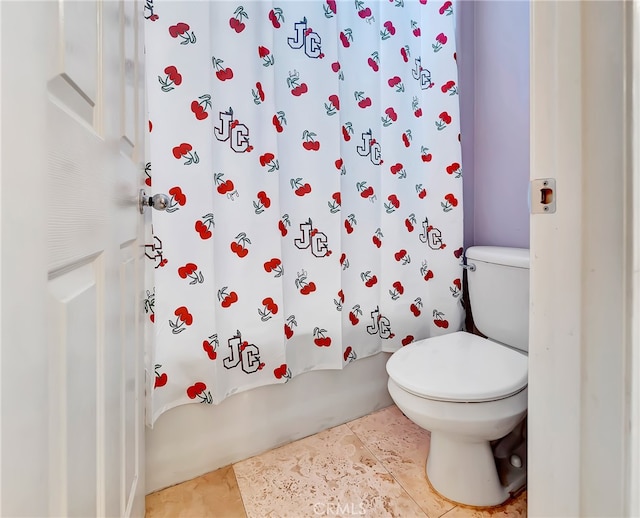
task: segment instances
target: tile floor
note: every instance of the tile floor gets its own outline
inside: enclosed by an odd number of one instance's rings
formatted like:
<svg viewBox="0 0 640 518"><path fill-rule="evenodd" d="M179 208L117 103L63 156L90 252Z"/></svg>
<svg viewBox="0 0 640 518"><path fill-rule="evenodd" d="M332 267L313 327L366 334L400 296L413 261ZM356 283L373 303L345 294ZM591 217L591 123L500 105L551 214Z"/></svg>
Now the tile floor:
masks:
<svg viewBox="0 0 640 518"><path fill-rule="evenodd" d="M429 488L424 471L429 445L429 433L408 420L394 405L377 412L286 445L194 479L149 495L146 499L146 518L202 518L207 517L242 518L338 516L458 518L511 517L527 517L526 490L503 506L484 510L478 510L456 505L440 497Z"/></svg>

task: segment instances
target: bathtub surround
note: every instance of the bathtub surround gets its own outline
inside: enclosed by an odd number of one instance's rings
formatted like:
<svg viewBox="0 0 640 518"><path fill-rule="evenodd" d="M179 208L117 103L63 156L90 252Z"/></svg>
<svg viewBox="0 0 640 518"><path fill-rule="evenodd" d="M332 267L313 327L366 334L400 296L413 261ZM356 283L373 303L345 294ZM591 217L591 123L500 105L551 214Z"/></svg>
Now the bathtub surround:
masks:
<svg viewBox="0 0 640 518"><path fill-rule="evenodd" d="M150 360L150 424L165 411L185 403L217 404L236 393L266 385L290 383L295 376L312 370L341 369L352 362L401 347L415 340L454 331L461 327L462 177L453 5L416 2L284 2L276 7L266 2L189 2L155 1L153 15L146 20L151 177L154 191L171 195L167 212L153 214L153 244L149 256L155 269L155 285L147 301L155 344Z"/></svg>
<svg viewBox="0 0 640 518"><path fill-rule="evenodd" d="M351 363L344 370L322 370L305 373L293 379L287 385L270 385L234 395L218 405L183 405L163 414L151 429L147 427L146 442L147 448L146 460L147 492L155 491L193 478L216 469L352 420L389 406L393 403L388 393L385 366L390 353L383 353Z"/></svg>

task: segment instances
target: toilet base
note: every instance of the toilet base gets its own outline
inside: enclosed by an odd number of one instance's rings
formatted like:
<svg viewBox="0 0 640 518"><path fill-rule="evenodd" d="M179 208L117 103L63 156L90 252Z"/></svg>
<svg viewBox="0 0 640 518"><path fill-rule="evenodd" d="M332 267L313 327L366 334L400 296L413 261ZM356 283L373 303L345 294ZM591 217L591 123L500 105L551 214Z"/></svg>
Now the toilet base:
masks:
<svg viewBox="0 0 640 518"><path fill-rule="evenodd" d="M426 466L427 477L435 490L446 498L455 502L473 506L482 507L495 506L504 503L510 496L510 491L501 485L499 479L491 446L488 441L470 442L464 438L431 431L431 444Z"/></svg>

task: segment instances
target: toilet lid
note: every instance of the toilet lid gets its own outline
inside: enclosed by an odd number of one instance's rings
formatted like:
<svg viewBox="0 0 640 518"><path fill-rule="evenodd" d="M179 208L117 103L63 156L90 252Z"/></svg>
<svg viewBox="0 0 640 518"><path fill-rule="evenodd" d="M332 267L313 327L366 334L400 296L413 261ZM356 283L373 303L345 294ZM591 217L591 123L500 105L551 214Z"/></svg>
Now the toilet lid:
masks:
<svg viewBox="0 0 640 518"><path fill-rule="evenodd" d="M527 385L528 371L527 355L485 338L465 332L457 332L419 341L404 347L393 354L387 362L386 369L391 379L403 389L417 396L441 401L462 402L483 402L503 399L519 392Z"/></svg>

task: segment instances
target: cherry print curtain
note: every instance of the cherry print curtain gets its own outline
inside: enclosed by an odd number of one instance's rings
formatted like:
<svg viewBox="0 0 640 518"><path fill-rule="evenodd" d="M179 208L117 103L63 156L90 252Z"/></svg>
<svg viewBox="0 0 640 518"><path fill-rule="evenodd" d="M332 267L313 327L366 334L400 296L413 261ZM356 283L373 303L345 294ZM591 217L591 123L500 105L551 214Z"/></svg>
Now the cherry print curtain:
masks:
<svg viewBox="0 0 640 518"><path fill-rule="evenodd" d="M239 391L274 383L286 383L294 376L313 369L340 369L357 359L398 348L419 339L461 328L462 183L453 9L450 1L417 0L293 1L147 1L145 5L150 154L148 185L171 198L166 212L153 212L153 234L146 247L154 278L145 303L153 328L151 422L172 406L192 402L214 404Z"/></svg>

